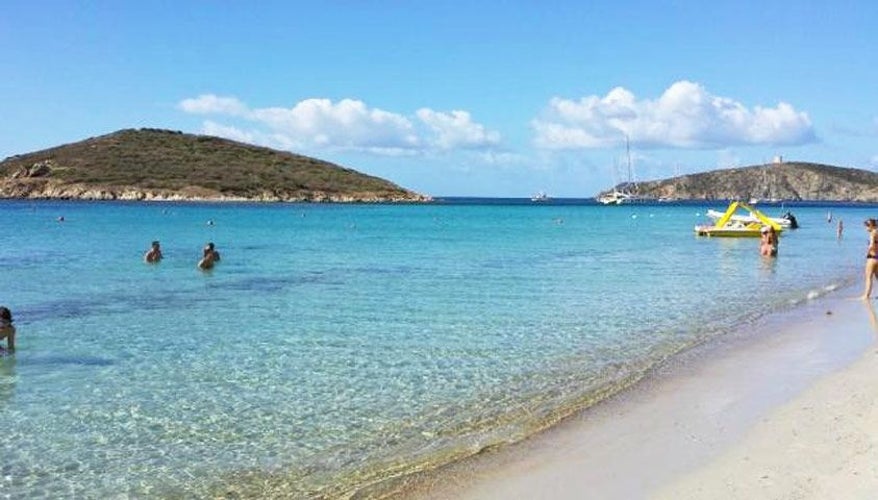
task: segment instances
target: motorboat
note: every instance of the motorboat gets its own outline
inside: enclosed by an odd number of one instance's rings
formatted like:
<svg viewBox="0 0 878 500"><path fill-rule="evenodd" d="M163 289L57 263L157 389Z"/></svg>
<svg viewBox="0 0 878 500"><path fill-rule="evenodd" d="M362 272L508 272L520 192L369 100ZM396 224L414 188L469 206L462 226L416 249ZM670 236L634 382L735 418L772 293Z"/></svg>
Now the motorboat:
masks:
<svg viewBox="0 0 878 500"><path fill-rule="evenodd" d="M714 221L713 225L695 225L695 231L698 236L723 237L760 237L762 228L766 226L772 227L779 235L783 230L783 226L774 220L748 204L740 201L733 201L722 215ZM740 208L749 214L733 219Z"/></svg>
<svg viewBox="0 0 878 500"><path fill-rule="evenodd" d="M546 202L550 200L550 198L545 192L541 191L532 196L531 199L532 202Z"/></svg>

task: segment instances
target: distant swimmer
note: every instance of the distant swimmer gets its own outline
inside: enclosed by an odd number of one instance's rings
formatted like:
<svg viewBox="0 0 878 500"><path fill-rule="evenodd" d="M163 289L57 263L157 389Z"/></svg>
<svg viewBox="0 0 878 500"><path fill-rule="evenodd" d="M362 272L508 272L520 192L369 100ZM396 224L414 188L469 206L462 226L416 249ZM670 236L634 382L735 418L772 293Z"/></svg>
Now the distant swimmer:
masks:
<svg viewBox="0 0 878 500"><path fill-rule="evenodd" d="M13 318L10 310L4 306L0 306L0 340L6 339L7 345L6 351L14 352L15 348L15 338L16 330L13 324Z"/></svg>
<svg viewBox="0 0 878 500"><path fill-rule="evenodd" d="M216 251L215 246L213 242L208 242L202 251L205 255L209 252L212 256L214 261L217 262L221 261L219 251Z"/></svg>
<svg viewBox="0 0 878 500"><path fill-rule="evenodd" d="M209 242L203 249L203 256L197 265L200 269L204 270L208 270L213 268L216 262L220 260L219 252L216 251L213 243Z"/></svg>
<svg viewBox="0 0 878 500"><path fill-rule="evenodd" d="M63 222L65 221L65 217L64 216L60 216L57 218L57 222Z"/></svg>
<svg viewBox="0 0 878 500"><path fill-rule="evenodd" d="M160 242L156 240L152 242L151 247L144 255L144 261L147 263L157 263L161 261L163 257L160 247Z"/></svg>
<svg viewBox="0 0 878 500"><path fill-rule="evenodd" d="M208 220L206 224L209 226L213 226L214 225L214 221L211 219L209 220Z"/></svg>
<svg viewBox="0 0 878 500"><path fill-rule="evenodd" d="M837 239L842 240L844 227L842 218L841 220L840 218L837 225Z"/></svg>

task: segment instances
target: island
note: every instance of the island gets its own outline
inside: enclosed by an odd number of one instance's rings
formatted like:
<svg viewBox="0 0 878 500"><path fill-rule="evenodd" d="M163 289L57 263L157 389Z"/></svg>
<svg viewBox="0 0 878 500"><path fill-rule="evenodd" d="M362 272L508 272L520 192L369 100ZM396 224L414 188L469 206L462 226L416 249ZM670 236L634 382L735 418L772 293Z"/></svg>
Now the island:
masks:
<svg viewBox="0 0 878 500"><path fill-rule="evenodd" d="M772 163L742 167L714 170L652 181L620 183L610 191L599 193L598 197L608 193L620 192L642 201L699 200L723 200L734 199L758 201L811 201L878 202L878 173L866 170L807 162L777 160Z"/></svg>
<svg viewBox="0 0 878 500"><path fill-rule="evenodd" d="M368 203L430 201L430 197L400 187L386 180L314 158L216 137L149 128L127 129L69 144L7 158L0 163L0 198L171 201L341 202Z"/></svg>

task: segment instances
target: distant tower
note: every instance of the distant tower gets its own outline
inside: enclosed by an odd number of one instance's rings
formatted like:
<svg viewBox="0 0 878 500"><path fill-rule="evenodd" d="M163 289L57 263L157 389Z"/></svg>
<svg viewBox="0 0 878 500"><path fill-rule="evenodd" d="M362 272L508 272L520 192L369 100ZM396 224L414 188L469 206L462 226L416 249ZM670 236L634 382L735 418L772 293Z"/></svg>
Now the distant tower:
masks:
<svg viewBox="0 0 878 500"><path fill-rule="evenodd" d="M783 163L783 159L782 155L776 155L773 160L773 164L781 164Z"/></svg>

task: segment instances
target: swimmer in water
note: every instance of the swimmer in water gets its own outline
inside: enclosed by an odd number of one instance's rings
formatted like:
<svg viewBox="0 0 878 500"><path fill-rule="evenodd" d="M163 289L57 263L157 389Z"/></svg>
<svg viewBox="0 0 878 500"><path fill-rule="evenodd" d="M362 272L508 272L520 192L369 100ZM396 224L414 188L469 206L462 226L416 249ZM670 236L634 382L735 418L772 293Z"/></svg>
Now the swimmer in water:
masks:
<svg viewBox="0 0 878 500"><path fill-rule="evenodd" d="M152 242L151 247L144 255L144 261L147 263L157 263L161 261L163 257L160 247L160 244L157 240Z"/></svg>
<svg viewBox="0 0 878 500"><path fill-rule="evenodd" d="M215 263L220 261L220 256L219 252L215 250L215 246L213 242L209 242L203 249L203 255L202 259L198 263L198 267L203 270L213 269Z"/></svg>

